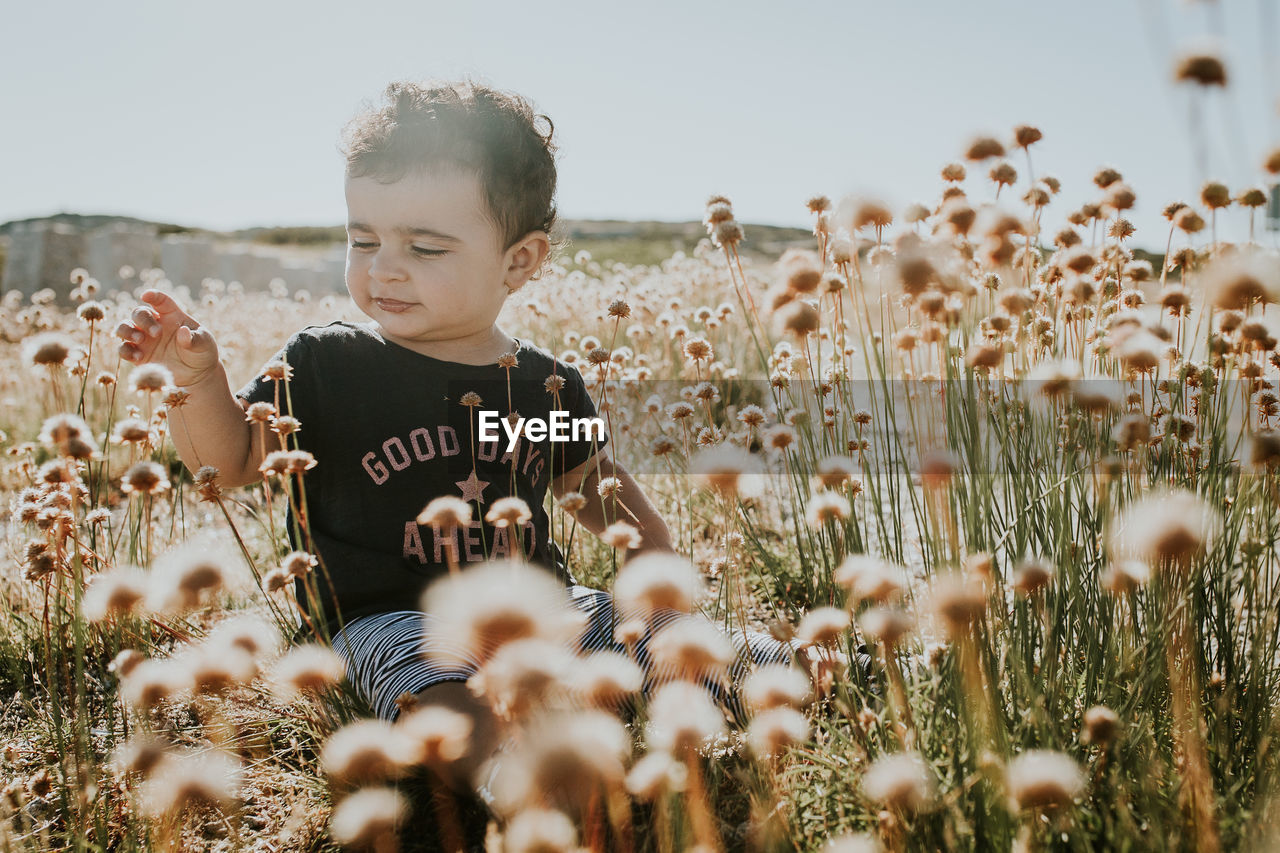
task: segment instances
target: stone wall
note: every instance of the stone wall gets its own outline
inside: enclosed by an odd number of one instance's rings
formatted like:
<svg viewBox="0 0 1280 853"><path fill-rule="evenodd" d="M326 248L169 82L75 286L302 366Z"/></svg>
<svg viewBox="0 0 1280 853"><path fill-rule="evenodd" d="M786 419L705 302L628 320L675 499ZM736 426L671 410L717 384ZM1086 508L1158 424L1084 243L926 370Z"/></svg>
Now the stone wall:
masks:
<svg viewBox="0 0 1280 853"><path fill-rule="evenodd" d="M137 286L140 271L158 266L173 285L186 287L196 294L205 279L220 279L225 283L238 282L247 290L264 290L281 278L290 291L305 289L317 295L344 291L344 251L340 248L319 252L222 242L199 235L171 235L159 238L154 227L120 222L85 231L68 224L44 220L14 224L9 241L0 291L16 290L28 296L41 289L51 288L62 302L69 301L71 270L83 267L106 290ZM122 267L131 267L134 273L127 281L119 276Z"/></svg>
<svg viewBox="0 0 1280 853"><path fill-rule="evenodd" d="M70 282L70 272L79 267L84 267L87 260L87 247L85 235L72 226L51 222L14 223L6 256L1 289L5 292L15 290L28 296L42 289L52 289L61 301L68 301L73 286Z"/></svg>

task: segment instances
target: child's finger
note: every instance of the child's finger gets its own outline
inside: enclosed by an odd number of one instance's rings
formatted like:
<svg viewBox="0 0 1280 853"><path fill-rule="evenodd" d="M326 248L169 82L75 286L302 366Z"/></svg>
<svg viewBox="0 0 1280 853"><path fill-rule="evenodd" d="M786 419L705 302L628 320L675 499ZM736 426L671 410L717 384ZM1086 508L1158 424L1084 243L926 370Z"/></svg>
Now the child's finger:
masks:
<svg viewBox="0 0 1280 853"><path fill-rule="evenodd" d="M155 313L150 309L146 307L139 307L134 309L131 316L132 322L135 327L151 337L155 337L159 336L161 329L161 325Z"/></svg>
<svg viewBox="0 0 1280 853"><path fill-rule="evenodd" d="M141 357L141 351L135 344L125 341L120 344L118 351L120 357L129 362L136 363L140 361Z"/></svg>
<svg viewBox="0 0 1280 853"><path fill-rule="evenodd" d="M115 331L116 336L123 341L139 343L145 339L146 335L141 329L136 328L133 324L126 322L121 322Z"/></svg>
<svg viewBox="0 0 1280 853"><path fill-rule="evenodd" d="M216 344L213 337L208 331L180 325L175 334L175 341L179 349L194 356L207 356L216 352Z"/></svg>
<svg viewBox="0 0 1280 853"><path fill-rule="evenodd" d="M185 318L190 319L178 302L168 294L158 290L148 290L142 293L140 299L152 308L162 317L169 314L178 314Z"/></svg>

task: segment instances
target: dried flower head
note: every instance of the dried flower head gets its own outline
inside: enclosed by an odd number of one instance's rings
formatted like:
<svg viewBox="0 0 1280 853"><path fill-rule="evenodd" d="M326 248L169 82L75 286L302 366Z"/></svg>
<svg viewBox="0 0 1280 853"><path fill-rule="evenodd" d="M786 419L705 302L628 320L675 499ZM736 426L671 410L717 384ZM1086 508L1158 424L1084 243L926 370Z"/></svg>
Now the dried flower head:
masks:
<svg viewBox="0 0 1280 853"><path fill-rule="evenodd" d="M1188 206L1184 206L1176 212L1173 220L1175 227L1189 234L1197 233L1205 227L1205 221L1196 211Z"/></svg>
<svg viewBox="0 0 1280 853"><path fill-rule="evenodd" d="M574 853L579 849L577 845L577 830L572 820L563 812L541 808L531 808L520 811L508 824L504 836L504 849L510 853Z"/></svg>
<svg viewBox="0 0 1280 853"><path fill-rule="evenodd" d="M662 686L655 694L649 704L648 742L651 749L677 754L695 750L711 739L725 731L725 720L723 712L705 689L688 682L674 682Z"/></svg>
<svg viewBox="0 0 1280 853"><path fill-rule="evenodd" d="M702 578L688 560L676 554L651 552L637 556L624 565L615 583L613 593L618 606L625 612L636 613L648 618L660 611L671 610L689 613L704 591Z"/></svg>
<svg viewBox="0 0 1280 853"><path fill-rule="evenodd" d="M574 696L584 705L608 711L615 711L626 701L639 692L643 686L644 674L640 667L627 656L618 652L600 651L585 656L578 660L568 677L567 683Z"/></svg>
<svg viewBox="0 0 1280 853"><path fill-rule="evenodd" d="M532 519L532 513L527 503L519 497L511 496L498 499L494 502L485 516L486 521L498 528L521 527Z"/></svg>
<svg viewBox="0 0 1280 853"><path fill-rule="evenodd" d="M833 607L819 607L811 610L801 619L796 635L798 641L805 646L816 646L833 647L844 639L851 624L851 615L847 610Z"/></svg>
<svg viewBox="0 0 1280 853"><path fill-rule="evenodd" d="M783 707L798 709L803 708L811 698L812 693L809 679L803 672L793 666L782 664L768 664L758 668L745 679L742 688L742 697L747 706L757 712Z"/></svg>
<svg viewBox="0 0 1280 853"><path fill-rule="evenodd" d="M183 663L190 669L193 693L207 695L218 695L236 685L249 683L258 675L258 668L253 656L242 647L215 642L204 644L184 652L182 656Z"/></svg>
<svg viewBox="0 0 1280 853"><path fill-rule="evenodd" d="M157 363L149 363L135 366L128 377L131 389L138 393L157 393L174 384L172 374L167 367Z"/></svg>
<svg viewBox="0 0 1280 853"><path fill-rule="evenodd" d="M343 798L334 808L330 822L330 830L334 840L345 847L357 849L390 850L397 848L397 831L409 812L409 804L405 797L395 789L382 787L366 787L358 790Z"/></svg>
<svg viewBox="0 0 1280 853"><path fill-rule="evenodd" d="M569 603L563 587L546 571L514 561L481 564L468 568L457 575L440 579L428 588L423 598L423 611L435 615L428 632L447 641L433 645L441 659L461 663L482 664L506 643L525 638L540 638L566 645L576 639L584 624L583 614Z"/></svg>
<svg viewBox="0 0 1280 853"><path fill-rule="evenodd" d="M1025 809L1038 808L1047 809L1067 806L1084 791L1085 780L1077 763L1063 753L1045 750L1028 750L1010 761L1006 770L1006 781L1013 809Z"/></svg>
<svg viewBox="0 0 1280 853"><path fill-rule="evenodd" d="M93 576L86 588L82 602L82 613L91 622L97 622L110 617L133 613L147 595L147 575L135 569L121 568Z"/></svg>
<svg viewBox="0 0 1280 853"><path fill-rule="evenodd" d="M805 301L797 299L787 303L777 310L774 315L776 324L779 330L793 335L800 339L818 331L820 319L817 309Z"/></svg>
<svg viewBox="0 0 1280 853"><path fill-rule="evenodd" d="M209 649L230 649L244 652L256 658L261 658L276 653L282 641L281 633L261 617L253 614L238 614L226 618L215 626L206 639L205 644Z"/></svg>
<svg viewBox="0 0 1280 853"><path fill-rule="evenodd" d="M819 530L829 523L840 523L848 519L851 513L851 506L848 498L841 493L823 490L815 493L811 496L806 507L806 519L809 526L815 530Z"/></svg>
<svg viewBox="0 0 1280 853"><path fill-rule="evenodd" d="M686 339L683 349L686 358L695 361L703 361L710 360L713 356L713 350L711 344L703 338L697 337Z"/></svg>
<svg viewBox="0 0 1280 853"><path fill-rule="evenodd" d="M728 668L734 657L734 650L726 636L707 620L691 617L675 620L661 628L649 644L648 651L657 666L663 673L690 680L710 679L721 680L726 676Z"/></svg>
<svg viewBox="0 0 1280 853"><path fill-rule="evenodd" d="M1227 207L1233 202L1230 190L1225 184L1219 181L1208 181L1201 187L1201 200L1204 205L1212 210Z"/></svg>
<svg viewBox="0 0 1280 853"><path fill-rule="evenodd" d="M233 807L242 782L243 772L239 760L227 753L220 751L195 752L174 750L166 753L141 788L139 799L144 813L152 817L159 817L179 814L189 806L203 806L225 811Z"/></svg>
<svg viewBox="0 0 1280 853"><path fill-rule="evenodd" d="M121 479L121 488L126 493L135 493L149 495L159 494L170 488L170 482L166 470L158 463L147 460L143 460L135 463L126 470Z"/></svg>
<svg viewBox="0 0 1280 853"><path fill-rule="evenodd" d="M896 648L903 638L915 629L915 621L907 612L896 608L874 607L865 611L859 618L859 624L865 635L882 643L888 649Z"/></svg>
<svg viewBox="0 0 1280 853"><path fill-rule="evenodd" d="M146 711L192 686L189 669L179 661L170 660L144 659L127 668L128 675L123 674L124 668L121 669L121 694L129 705Z"/></svg>
<svg viewBox="0 0 1280 853"><path fill-rule="evenodd" d="M683 791L687 780L687 767L667 753L659 751L646 753L633 767L626 777L625 787L628 793L642 801L653 801L666 792L676 792Z"/></svg>
<svg viewBox="0 0 1280 853"><path fill-rule="evenodd" d="M631 738L619 720L606 712L586 711L549 713L535 718L526 729L527 737L519 750L503 756L500 773L493 777L494 805L499 813L510 813L539 801L581 813L603 791L620 786L625 776L624 760L631 753Z"/></svg>
<svg viewBox="0 0 1280 853"><path fill-rule="evenodd" d="M419 762L432 767L447 766L463 757L469 750L473 724L471 717L443 706L427 705L401 715L396 726L416 744Z"/></svg>
<svg viewBox="0 0 1280 853"><path fill-rule="evenodd" d="M83 420L75 415L64 413L55 415L45 420L38 438L40 442L56 450L60 455L78 459L90 459L97 451L91 430Z"/></svg>
<svg viewBox="0 0 1280 853"><path fill-rule="evenodd" d="M306 693L317 693L339 685L346 676L346 665L342 657L328 647L314 644L300 644L291 649L274 664L271 673L272 688L278 697L287 700Z"/></svg>
<svg viewBox="0 0 1280 853"><path fill-rule="evenodd" d="M148 733L139 733L120 745L112 754L111 763L116 773L122 776L136 775L143 778L148 777L169 751L169 744L158 736Z"/></svg>
<svg viewBox="0 0 1280 853"><path fill-rule="evenodd" d="M1184 565L1200 553L1214 537L1220 523L1206 501L1194 493L1178 489L1154 490L1132 503L1114 523L1110 547L1113 558L1129 558L1141 560L1154 568L1166 565Z"/></svg>
<svg viewBox="0 0 1280 853"><path fill-rule="evenodd" d="M403 729L382 720L362 719L338 729L324 743L320 757L320 765L327 775L336 782L362 783L392 779L401 776L418 757L414 742Z"/></svg>
<svg viewBox="0 0 1280 853"><path fill-rule="evenodd" d="M124 649L116 655L108 666L108 671L114 673L121 679L128 677L135 667L146 659L141 653L133 649Z"/></svg>
<svg viewBox="0 0 1280 853"><path fill-rule="evenodd" d="M1108 707L1098 705L1091 708L1085 712L1083 719L1083 725L1080 736L1083 743L1090 744L1096 744L1104 747L1114 741L1121 731L1122 725L1118 715Z"/></svg>
<svg viewBox="0 0 1280 853"><path fill-rule="evenodd" d="M722 496L731 499L737 496L753 496L759 493L762 466L757 458L741 448L731 445L720 445L698 451L691 461L689 467L694 483L701 488L716 492Z"/></svg>
<svg viewBox="0 0 1280 853"><path fill-rule="evenodd" d="M1101 577L1101 584L1104 589L1114 594L1127 594L1131 593L1146 583L1150 578L1150 570L1146 563L1138 560L1120 560L1110 565Z"/></svg>
<svg viewBox="0 0 1280 853"><path fill-rule="evenodd" d="M617 521L605 528L600 534L600 539L606 544L615 549L626 551L638 549L642 543L642 538L638 529L633 525L624 521Z"/></svg>
<svg viewBox="0 0 1280 853"><path fill-rule="evenodd" d="M1202 86L1216 86L1225 87L1228 80L1226 66L1216 51L1200 50L1184 54L1177 60L1174 70L1174 79L1178 82L1189 82Z"/></svg>
<svg viewBox="0 0 1280 853"><path fill-rule="evenodd" d="M34 366L55 367L62 365L67 359L75 345L73 340L64 334L53 332L46 332L34 336L25 342L23 348L23 360Z"/></svg>
<svg viewBox="0 0 1280 853"><path fill-rule="evenodd" d="M987 596L981 582L971 576L959 575L942 575L935 580L931 593L932 610L942 619L950 635L954 637L967 633L970 625L985 613Z"/></svg>
<svg viewBox="0 0 1280 853"><path fill-rule="evenodd" d="M1043 134L1038 128L1028 125L1019 125L1014 127L1014 138L1015 144L1019 147L1026 148L1043 138Z"/></svg>
<svg viewBox="0 0 1280 853"><path fill-rule="evenodd" d="M246 409L246 421L250 423L268 424L277 416L277 410L273 403L265 402L256 402L250 404Z"/></svg>
<svg viewBox="0 0 1280 853"><path fill-rule="evenodd" d="M1247 310L1256 303L1266 304L1280 302L1280 264L1274 255L1261 251L1241 251L1215 260L1204 269L1203 278L1204 287L1216 306L1224 309Z"/></svg>
<svg viewBox="0 0 1280 853"><path fill-rule="evenodd" d="M1015 568L1012 585L1015 591L1023 595L1030 596L1040 591L1052 581L1054 574L1053 565L1048 560L1036 558L1023 561Z"/></svg>
<svg viewBox="0 0 1280 853"><path fill-rule="evenodd" d="M574 657L563 644L536 638L518 640L504 644L467 683L472 692L486 699L497 716L508 721L522 719L537 709L550 706L566 692L565 681L574 664Z"/></svg>
<svg viewBox="0 0 1280 853"><path fill-rule="evenodd" d="M112 442L119 444L133 444L154 443L155 436L150 427L146 422L138 418L124 418L116 423L112 433Z"/></svg>
<svg viewBox="0 0 1280 853"><path fill-rule="evenodd" d="M446 535L469 524L472 517L472 508L471 504L455 496L446 495L431 500L417 517L417 524L429 526Z"/></svg>
<svg viewBox="0 0 1280 853"><path fill-rule="evenodd" d="M286 555L281 562L280 569L289 579L306 577L318 563L316 555L303 551L295 551Z"/></svg>
<svg viewBox="0 0 1280 853"><path fill-rule="evenodd" d="M198 543L188 543L163 555L152 569L147 605L150 610L162 613L171 613L194 609L208 603L212 596L223 588L227 580L227 571L222 553L213 552Z"/></svg>
<svg viewBox="0 0 1280 853"><path fill-rule="evenodd" d="M1265 430L1254 433L1249 457L1251 466L1262 469L1274 469L1280 466L1280 431L1274 430Z"/></svg>
<svg viewBox="0 0 1280 853"><path fill-rule="evenodd" d="M1004 145L998 140L992 137L977 137L970 142L964 157L972 162L977 162L996 157L1001 157L1005 155Z"/></svg>
<svg viewBox="0 0 1280 853"><path fill-rule="evenodd" d="M915 751L884 755L874 761L864 774L862 781L863 789L870 799L900 814L911 814L929 806L936 796L936 784L932 773L919 754Z"/></svg>
<svg viewBox="0 0 1280 853"><path fill-rule="evenodd" d="M903 569L893 564L869 555L848 555L833 573L835 582L846 589L852 602L857 603L869 600L879 604L887 603L901 594L905 587Z"/></svg>
<svg viewBox="0 0 1280 853"><path fill-rule="evenodd" d="M587 505L587 498L579 492L575 491L570 491L561 496L557 501L557 506L565 512L572 514L576 513Z"/></svg>
<svg viewBox="0 0 1280 853"><path fill-rule="evenodd" d="M101 321L105 318L105 310L101 303L96 301L86 301L77 310L77 316L86 323L91 324Z"/></svg>
<svg viewBox="0 0 1280 853"><path fill-rule="evenodd" d="M293 368L283 360L274 360L269 362L265 365L261 374L263 378L274 381L285 381L290 379L293 374Z"/></svg>
<svg viewBox="0 0 1280 853"><path fill-rule="evenodd" d="M757 758L764 759L779 755L788 749L804 743L809 738L809 723L805 715L792 708L786 707L777 707L757 714L751 722L746 733L747 746Z"/></svg>

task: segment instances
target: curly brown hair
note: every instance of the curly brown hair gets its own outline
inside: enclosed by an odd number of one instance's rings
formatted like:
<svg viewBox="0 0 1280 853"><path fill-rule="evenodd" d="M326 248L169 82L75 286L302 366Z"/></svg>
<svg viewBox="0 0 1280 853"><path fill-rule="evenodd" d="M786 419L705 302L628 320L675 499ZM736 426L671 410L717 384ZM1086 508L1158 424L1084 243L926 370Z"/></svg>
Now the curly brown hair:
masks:
<svg viewBox="0 0 1280 853"><path fill-rule="evenodd" d="M550 233L556 222L554 199L556 180L552 121L537 112L524 97L469 81L447 82L394 81L384 89L382 106L368 105L343 128L340 146L348 177L372 177L383 183L394 183L409 174L444 165L466 169L479 176L491 218L502 233L507 248L532 231L541 230Z"/></svg>

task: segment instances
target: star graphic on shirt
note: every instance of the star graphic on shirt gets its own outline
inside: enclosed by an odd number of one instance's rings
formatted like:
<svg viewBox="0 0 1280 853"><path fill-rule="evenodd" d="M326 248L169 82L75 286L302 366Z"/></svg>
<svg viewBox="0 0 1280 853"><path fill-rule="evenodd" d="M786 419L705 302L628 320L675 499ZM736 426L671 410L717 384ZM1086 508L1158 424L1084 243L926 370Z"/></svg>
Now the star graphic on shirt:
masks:
<svg viewBox="0 0 1280 853"><path fill-rule="evenodd" d="M482 495L483 490L489 485L490 482L479 480L474 468L467 480L459 481L455 483L462 491L462 500L469 502L475 500L480 502L484 502Z"/></svg>

